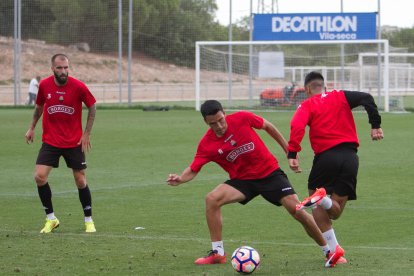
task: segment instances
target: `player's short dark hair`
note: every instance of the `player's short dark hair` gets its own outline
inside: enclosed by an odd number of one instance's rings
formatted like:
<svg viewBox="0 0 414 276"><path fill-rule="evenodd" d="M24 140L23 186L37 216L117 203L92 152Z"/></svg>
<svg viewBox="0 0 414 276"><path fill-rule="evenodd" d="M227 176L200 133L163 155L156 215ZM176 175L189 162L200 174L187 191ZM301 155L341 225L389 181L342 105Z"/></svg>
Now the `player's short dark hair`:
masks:
<svg viewBox="0 0 414 276"><path fill-rule="evenodd" d="M304 86L305 86L312 81L316 79L318 79L324 81L324 78L322 74L318 72L314 71L313 71L309 73L305 76Z"/></svg>
<svg viewBox="0 0 414 276"><path fill-rule="evenodd" d="M67 57L67 55L60 53L53 55L51 59L51 64L53 65L56 59L56 58L61 57L62 59L62 57L68 60L70 59Z"/></svg>
<svg viewBox="0 0 414 276"><path fill-rule="evenodd" d="M203 117L204 118L209 115L214 115L218 113L220 111L224 112L221 103L216 100L206 100L201 106L200 110Z"/></svg>

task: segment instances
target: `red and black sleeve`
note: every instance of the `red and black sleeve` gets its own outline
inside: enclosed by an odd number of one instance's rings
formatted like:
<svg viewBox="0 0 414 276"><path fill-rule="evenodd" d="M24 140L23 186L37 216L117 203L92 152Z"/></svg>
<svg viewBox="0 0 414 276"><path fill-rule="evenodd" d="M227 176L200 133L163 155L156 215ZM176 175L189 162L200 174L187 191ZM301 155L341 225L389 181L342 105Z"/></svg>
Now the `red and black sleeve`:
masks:
<svg viewBox="0 0 414 276"><path fill-rule="evenodd" d="M369 122L371 124L372 128L380 128L381 124L381 117L379 114L377 106L375 103L374 99L371 94L363 92L353 91L343 91L345 96L348 103L351 108L352 109L359 106L363 106L368 114Z"/></svg>

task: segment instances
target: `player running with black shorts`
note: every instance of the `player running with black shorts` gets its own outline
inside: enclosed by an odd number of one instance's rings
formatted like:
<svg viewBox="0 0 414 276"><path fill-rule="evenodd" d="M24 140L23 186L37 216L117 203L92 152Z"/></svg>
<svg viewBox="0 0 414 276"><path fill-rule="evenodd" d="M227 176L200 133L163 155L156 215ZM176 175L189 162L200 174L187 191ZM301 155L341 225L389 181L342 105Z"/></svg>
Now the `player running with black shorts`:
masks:
<svg viewBox="0 0 414 276"><path fill-rule="evenodd" d="M339 245L333 228L331 219L338 219L342 213L348 200L357 200L356 190L359 162L357 154L357 149L359 145L352 109L358 106L363 106L367 112L372 129L371 134L372 140L380 140L384 137L381 127L381 118L373 98L370 94L361 92L336 90L327 93L323 76L317 72L310 72L305 78L305 90L309 97L298 108L291 121L291 130L288 151L289 164L291 169L296 172L301 172L297 155L301 150L300 144L304 136L306 126L309 126L309 137L312 148L315 154L312 167L308 181L308 187L310 196L297 206L297 210L312 207L313 216L329 245L331 252L344 251ZM325 266L332 266L331 260L333 256L329 255ZM342 257L336 263L347 263L346 259Z"/></svg>
<svg viewBox="0 0 414 276"><path fill-rule="evenodd" d="M325 254L329 254L329 248L314 220L310 214L303 210L296 210L296 205L300 203L296 194L284 172L280 169L277 159L272 155L254 129L264 129L281 147L287 154L287 142L274 125L261 117L250 112L242 111L226 115L220 103L214 100L208 100L201 107L201 112L205 122L210 127L199 143L193 162L185 169L181 175L170 174L167 179L168 185L175 186L190 181L195 177L204 165L211 161L216 163L228 173L230 179L219 185L207 195L205 200L206 208L206 217L212 244L212 249L206 257L202 257L195 260L195 264L218 264L226 262L226 255L224 249L222 237L222 230L221 207L226 204L238 202L244 205L257 196L260 195L269 202L277 206L283 206L293 217L300 222L308 234L321 248Z"/></svg>

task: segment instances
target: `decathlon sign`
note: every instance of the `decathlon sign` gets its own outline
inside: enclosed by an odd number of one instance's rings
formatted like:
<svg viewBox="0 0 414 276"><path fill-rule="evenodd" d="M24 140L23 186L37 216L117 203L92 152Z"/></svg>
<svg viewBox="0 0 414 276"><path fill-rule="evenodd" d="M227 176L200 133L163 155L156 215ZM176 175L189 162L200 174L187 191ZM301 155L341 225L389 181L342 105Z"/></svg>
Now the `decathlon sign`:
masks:
<svg viewBox="0 0 414 276"><path fill-rule="evenodd" d="M310 13L308 14L254 14L254 21L253 40L345 40L376 39L376 13Z"/></svg>

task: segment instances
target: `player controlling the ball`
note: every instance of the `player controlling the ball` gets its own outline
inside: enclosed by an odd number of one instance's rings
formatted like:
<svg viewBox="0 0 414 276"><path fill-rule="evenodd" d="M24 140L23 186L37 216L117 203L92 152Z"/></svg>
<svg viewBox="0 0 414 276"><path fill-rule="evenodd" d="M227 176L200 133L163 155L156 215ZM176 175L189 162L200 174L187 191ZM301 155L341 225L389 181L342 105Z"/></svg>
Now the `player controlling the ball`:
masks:
<svg viewBox="0 0 414 276"><path fill-rule="evenodd" d="M321 248L326 256L329 252L329 248L326 242L311 215L304 210L296 210L296 206L300 202L286 175L280 168L277 160L271 153L254 129L265 130L282 148L287 154L287 142L275 126L263 118L251 112L242 111L227 115L218 101L214 100L208 100L201 105L201 114L209 128L199 143L195 156L191 164L179 175L170 173L166 181L169 185L176 186L191 180L196 176L204 165L211 161L216 163L228 173L230 179L220 184L205 196L206 217L212 244L212 249L207 256L196 259L194 264L220 264L226 262L226 256L223 244L222 233L222 220L221 207L226 204L239 202L244 205L254 198L259 195L271 203L277 206L283 205L292 217L301 223L307 233ZM338 259L341 257L339 253L334 257Z"/></svg>
<svg viewBox="0 0 414 276"><path fill-rule="evenodd" d="M356 106L363 106L367 112L371 126L371 137L374 141L383 139L383 132L381 128L381 118L373 98L370 94L364 92L335 90L327 93L323 76L318 72L311 72L306 75L304 85L309 98L299 106L291 121L291 130L288 151L289 167L296 172L301 171L297 154L301 149L300 144L304 136L306 127L309 126L309 137L312 148L315 154L310 174L308 180L308 187L310 196L303 201L297 207L298 209L311 208L314 217L325 238L328 242L331 252L338 250L343 250L339 245L331 221L340 218L348 200L356 200L356 190L359 161L357 154L359 143L352 111ZM347 263L346 259L342 256L337 263ZM329 266L329 257L326 265Z"/></svg>

